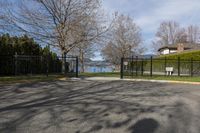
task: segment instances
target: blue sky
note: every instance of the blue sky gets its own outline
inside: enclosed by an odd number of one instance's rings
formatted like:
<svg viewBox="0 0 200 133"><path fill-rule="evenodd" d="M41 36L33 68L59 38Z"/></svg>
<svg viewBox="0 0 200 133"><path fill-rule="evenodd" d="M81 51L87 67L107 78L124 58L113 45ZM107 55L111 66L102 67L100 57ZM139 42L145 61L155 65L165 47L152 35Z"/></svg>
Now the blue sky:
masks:
<svg viewBox="0 0 200 133"><path fill-rule="evenodd" d="M176 21L181 24L180 25L184 27L189 25L192 24L200 26L200 0L101 0L103 1L102 5L104 9L107 13L111 14L117 11L118 12L129 16L132 17L137 24L142 30L142 32L144 43L143 45L148 49L145 53L152 53L151 43L154 38L155 34L160 23L165 20L172 20ZM97 56L93 59L97 60L101 59L101 55L97 52Z"/></svg>
<svg viewBox="0 0 200 133"><path fill-rule="evenodd" d="M152 51L151 46L151 42L154 38L155 34L160 23L165 20L173 20L178 22L182 27L187 26L191 24L198 25L200 26L200 0L103 0L103 7L107 13L112 13L116 11L117 11L126 15L128 15L133 18L135 22L139 25L142 30L142 33L145 47L148 49L147 53L151 53Z"/></svg>

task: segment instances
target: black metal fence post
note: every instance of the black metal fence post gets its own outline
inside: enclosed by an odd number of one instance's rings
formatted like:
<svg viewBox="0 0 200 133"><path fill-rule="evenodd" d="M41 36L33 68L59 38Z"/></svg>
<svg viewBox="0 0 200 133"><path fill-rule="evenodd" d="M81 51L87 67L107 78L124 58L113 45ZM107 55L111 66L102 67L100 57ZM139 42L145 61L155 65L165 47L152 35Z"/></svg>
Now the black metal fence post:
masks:
<svg viewBox="0 0 200 133"><path fill-rule="evenodd" d="M121 58L121 67L120 74L120 78L123 79L124 71L123 72L124 67L123 63L124 65L124 58Z"/></svg>
<svg viewBox="0 0 200 133"><path fill-rule="evenodd" d="M136 76L138 76L138 56L136 56Z"/></svg>
<svg viewBox="0 0 200 133"><path fill-rule="evenodd" d="M76 57L76 78L78 78L78 74L79 62L78 64L79 60L78 62L78 57Z"/></svg>
<svg viewBox="0 0 200 133"><path fill-rule="evenodd" d="M133 74L134 66L133 57L132 55L131 62L131 76L133 79Z"/></svg>
<svg viewBox="0 0 200 133"><path fill-rule="evenodd" d="M144 63L142 58L141 60L141 76L143 76L144 68Z"/></svg>
<svg viewBox="0 0 200 133"><path fill-rule="evenodd" d="M180 76L180 57L178 57L178 76Z"/></svg>
<svg viewBox="0 0 200 133"><path fill-rule="evenodd" d="M46 64L47 62L46 67L46 75L48 78L49 74L49 53L47 56L47 60Z"/></svg>
<svg viewBox="0 0 200 133"><path fill-rule="evenodd" d="M152 78L153 74L152 70L153 68L153 57L151 55L151 59L150 70L150 75Z"/></svg>
<svg viewBox="0 0 200 133"><path fill-rule="evenodd" d="M15 70L15 76L17 76L18 70L18 61L17 56L18 58L17 51L14 56L14 60L15 62L14 66Z"/></svg>
<svg viewBox="0 0 200 133"><path fill-rule="evenodd" d="M33 74L33 65L32 61L33 63L33 58L32 57L28 57L26 58L30 58L30 71L31 77Z"/></svg>
<svg viewBox="0 0 200 133"><path fill-rule="evenodd" d="M191 77L193 77L193 58L191 58L191 70L190 68L191 73Z"/></svg>
<svg viewBox="0 0 200 133"><path fill-rule="evenodd" d="M69 65L67 64L66 63L67 56L65 51L64 53L64 58L63 56L64 60L63 58L64 62L64 66L65 70L64 68L65 72L64 70L64 76L67 76L67 71L69 70L66 69L66 65Z"/></svg>
<svg viewBox="0 0 200 133"><path fill-rule="evenodd" d="M49 72L50 64L50 58L51 54L50 49L50 45L48 43L48 48L47 61L47 78L49 76Z"/></svg>
<svg viewBox="0 0 200 133"><path fill-rule="evenodd" d="M165 62L164 67L165 71L164 69L165 73L165 77L167 74L166 68L167 66L167 58L165 56Z"/></svg>
<svg viewBox="0 0 200 133"><path fill-rule="evenodd" d="M40 73L43 74L44 74L43 69L43 56L40 56Z"/></svg>

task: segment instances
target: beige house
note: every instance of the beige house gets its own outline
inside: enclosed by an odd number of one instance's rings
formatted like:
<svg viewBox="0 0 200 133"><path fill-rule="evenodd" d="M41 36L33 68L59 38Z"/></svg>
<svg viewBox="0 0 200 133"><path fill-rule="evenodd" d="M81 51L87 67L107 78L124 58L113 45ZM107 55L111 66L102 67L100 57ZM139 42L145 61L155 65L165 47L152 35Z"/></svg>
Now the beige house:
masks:
<svg viewBox="0 0 200 133"><path fill-rule="evenodd" d="M171 45L166 45L158 49L158 51L160 55L164 55L176 53L179 53L190 50L200 50L200 44L196 44L184 43L179 43Z"/></svg>

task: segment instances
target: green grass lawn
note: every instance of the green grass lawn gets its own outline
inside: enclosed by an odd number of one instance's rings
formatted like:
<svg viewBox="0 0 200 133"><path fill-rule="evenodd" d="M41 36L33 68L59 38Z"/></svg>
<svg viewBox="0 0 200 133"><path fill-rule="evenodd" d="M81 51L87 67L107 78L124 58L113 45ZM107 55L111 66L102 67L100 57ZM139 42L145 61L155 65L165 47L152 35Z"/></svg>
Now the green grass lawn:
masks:
<svg viewBox="0 0 200 133"><path fill-rule="evenodd" d="M137 79L142 79L157 80L164 80L177 81L181 81L196 82L200 82L200 77L192 77L180 76L182 77L174 76L151 76L153 77L147 76L139 76L137 77L135 76L132 78Z"/></svg>
<svg viewBox="0 0 200 133"><path fill-rule="evenodd" d="M9 83L19 83L30 82L43 81L47 81L56 80L65 76L61 75L49 75L48 77L44 75L36 75L30 76L30 75L28 76L12 76L4 77L0 77L0 84Z"/></svg>
<svg viewBox="0 0 200 133"><path fill-rule="evenodd" d="M50 75L47 77L44 75L35 75L33 76L20 76L0 77L0 84L9 83L20 83L33 82L48 81L52 81L57 80L64 77L63 75ZM187 77L181 76L183 77L173 76L151 76L153 77L147 76L132 76L134 77L128 76L124 76L124 78L142 79L153 80L162 80L179 81L197 82L200 82L200 77ZM120 73L118 72L110 72L108 73L83 73L79 74L79 77L120 77Z"/></svg>
<svg viewBox="0 0 200 133"><path fill-rule="evenodd" d="M200 77L191 77L187 76L189 77L183 76L180 77L176 76L151 76L153 77L149 76L145 75L147 76L132 76L134 77L128 76L124 76L124 78L142 79L155 80L164 80L177 81L181 81L196 82L200 82ZM81 73L80 76L83 77L120 77L120 73L118 72L110 72L108 73Z"/></svg>

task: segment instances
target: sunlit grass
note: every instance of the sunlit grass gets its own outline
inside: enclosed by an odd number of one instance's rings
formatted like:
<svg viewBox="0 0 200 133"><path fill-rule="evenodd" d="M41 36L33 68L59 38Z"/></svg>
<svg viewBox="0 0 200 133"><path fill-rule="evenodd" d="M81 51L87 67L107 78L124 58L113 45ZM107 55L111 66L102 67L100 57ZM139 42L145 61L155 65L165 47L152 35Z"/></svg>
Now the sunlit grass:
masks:
<svg viewBox="0 0 200 133"><path fill-rule="evenodd" d="M49 75L48 77L45 75L30 75L26 76L12 76L0 77L0 84L3 83L11 83L26 82L32 82L41 81L45 81L56 80L63 77L63 75Z"/></svg>
<svg viewBox="0 0 200 133"><path fill-rule="evenodd" d="M124 76L124 78L128 78L132 79L130 78L137 79L141 79L156 80L163 80L178 81L183 81L196 82L200 82L200 77L195 77L197 76L192 77L188 76L180 76L182 77L174 76L162 76L156 75L158 76L152 76L152 77L148 75L141 76L137 76L133 75L134 76ZM80 76L89 77L120 77L120 72L111 72L107 73L81 73Z"/></svg>

